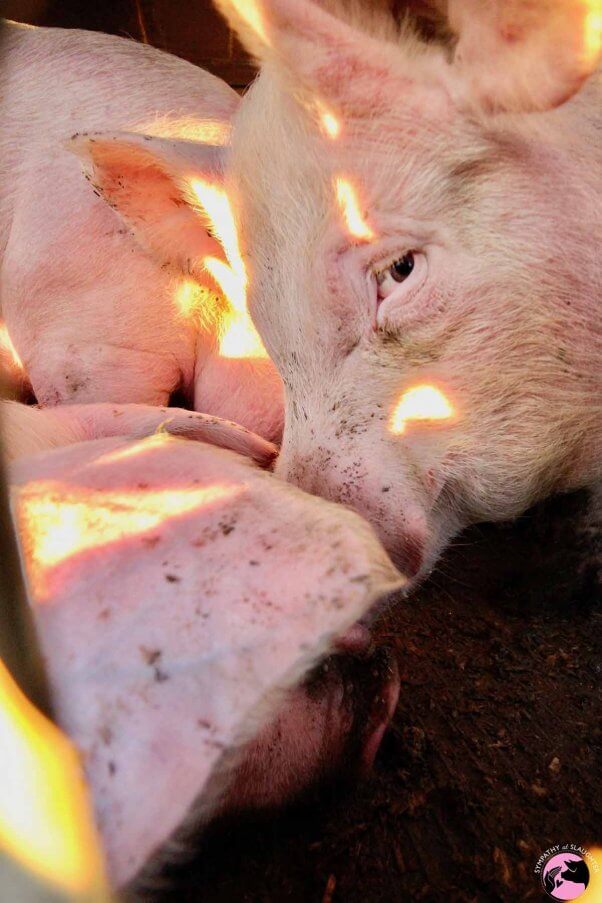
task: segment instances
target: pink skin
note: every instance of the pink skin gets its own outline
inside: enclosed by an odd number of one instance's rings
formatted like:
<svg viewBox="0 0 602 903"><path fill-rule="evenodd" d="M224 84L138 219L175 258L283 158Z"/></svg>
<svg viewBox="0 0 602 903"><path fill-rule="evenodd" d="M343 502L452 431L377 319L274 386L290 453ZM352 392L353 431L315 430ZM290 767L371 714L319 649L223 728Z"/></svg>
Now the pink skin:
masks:
<svg viewBox="0 0 602 903"><path fill-rule="evenodd" d="M559 52L578 62L573 42L558 47L556 26L565 13L581 35L583 5L565 0L527 7L514 45L526 68L500 65L486 91L498 89L494 104L475 90L483 57L451 64L444 48L434 45L418 49L406 34L384 41L382 23L333 16L311 0L263 0L262 9L269 41L252 31L229 0L218 0L248 48L267 66L236 113L226 183L236 202L240 235L250 274L250 311L285 384L285 426L276 475L355 509L372 523L391 555L415 581L426 575L451 537L470 523L511 519L550 494L596 484L601 479L600 352L597 300L601 287L598 261L600 185L600 81L594 74L566 104L550 109L578 87L568 68L549 64ZM442 391L452 411L446 419L411 419L395 433L392 416L406 392L422 385ZM355 189L361 229L355 227L337 199L336 182L343 175ZM341 125L334 141L321 128L318 103L332 111ZM410 254L414 268L396 280L393 265ZM486 8L520 16L521 5L501 1ZM519 104L519 113L490 116L490 109ZM592 55L582 73L590 74L597 62ZM474 40L460 25L461 39ZM472 5L458 0L456 10Z"/></svg>
<svg viewBox="0 0 602 903"><path fill-rule="evenodd" d="M44 409L13 402L1 402L4 451L9 460L18 459L44 451L89 440L118 436L134 439L150 437L158 433L207 443L243 454L265 468L271 465L277 453L277 447L238 424L207 415L174 408L164 408L132 404L121 405L117 404L65 405Z"/></svg>
<svg viewBox="0 0 602 903"><path fill-rule="evenodd" d="M391 691L381 687L395 682L395 673L384 654L329 657L305 685L298 687L307 672L329 653L336 637L345 636L374 606L404 584L368 525L353 513L302 492L259 468L251 459L211 445L164 436L157 444L112 438L77 442L69 446L22 457L12 465L13 505L59 721L82 752L112 876L118 885L130 880L184 822L197 827L226 806L277 805L346 764L371 761L390 708ZM58 517L71 504L98 507L89 530L99 530L99 543L75 548L41 569L34 539L46 521L38 521L35 505L51 502ZM152 515L155 498L173 490L184 501L194 495L193 506L169 507L161 520L140 519L140 509ZM50 411L20 410L44 423L66 413L78 429L94 412L75 407ZM133 411L130 405L120 418L136 430L149 423L150 410ZM253 451L252 437L231 424L221 424L221 442L245 440ZM217 429L213 420L186 413L204 431ZM108 535L109 514L125 520L118 534Z"/></svg>
<svg viewBox="0 0 602 903"><path fill-rule="evenodd" d="M274 442L282 432L282 387L269 359L249 367L249 360L222 358L217 342L224 302L205 301L192 311L180 308L177 295L184 281L215 293L216 285L202 265L205 256L225 257L220 244L209 234L207 217L190 192L190 179L201 178L219 186L222 147L185 139L209 122L226 128L240 100L226 84L180 59L118 37L59 29L26 29L13 24L3 27L0 110L4 126L0 140L0 168L11 175L0 189L0 315L24 364L26 377L40 405L107 402L165 405L176 390L196 410L234 420ZM56 86L50 98L46 89L49 82Z"/></svg>
<svg viewBox="0 0 602 903"><path fill-rule="evenodd" d="M54 448L113 435L134 438L150 437L160 429L167 435L203 442L244 454L266 469L271 465L278 451L274 446L236 424L205 415L171 408L155 408L142 405L74 405L45 409L24 406L14 402L4 402L1 411L6 452L9 459L16 460ZM297 748L299 725L292 732L290 740L306 765L298 790L303 789L313 773L328 770L328 763L335 763L344 750L351 725L346 712L350 703L342 706L340 716L336 714L338 701L344 701L343 687L332 683L324 686L322 697L307 705L314 729L314 735L304 734L309 744L305 752ZM244 794L240 786L230 792L230 797L240 797L240 803L266 805L278 798L278 793L271 782L271 769L262 753L267 740L255 740L248 756L249 760L257 759L252 766L254 778ZM341 654L358 657L366 662L365 668L369 669L374 647L371 632L364 623L355 623L341 636L333 640L333 648ZM361 732L365 749L359 753L365 767L373 759L391 714L376 699L367 727ZM383 675L381 695L387 695L398 680L395 669ZM291 716L297 721L302 720L297 708L304 710L303 690L295 690L297 703L290 703ZM285 726L281 724L270 729L272 734L285 734ZM322 764L315 759L318 746L327 757ZM278 759L287 759L289 755L279 750ZM289 775L283 775L288 787Z"/></svg>

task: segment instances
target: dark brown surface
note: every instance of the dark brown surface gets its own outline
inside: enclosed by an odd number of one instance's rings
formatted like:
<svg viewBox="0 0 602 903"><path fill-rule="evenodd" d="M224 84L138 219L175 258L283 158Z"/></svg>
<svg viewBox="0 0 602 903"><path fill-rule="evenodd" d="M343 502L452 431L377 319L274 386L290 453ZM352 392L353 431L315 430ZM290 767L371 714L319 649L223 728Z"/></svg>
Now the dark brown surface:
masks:
<svg viewBox="0 0 602 903"><path fill-rule="evenodd" d="M209 70L237 88L246 86L253 77L255 70L243 49L214 8L210 0L106 0L102 2L87 0L0 0L0 12L3 16L32 24L96 30L137 39L172 53Z"/></svg>
<svg viewBox="0 0 602 903"><path fill-rule="evenodd" d="M0 15L32 24L96 30L133 38L170 52L206 69L225 80L235 88L242 89L253 79L256 69L236 38L215 9L211 0L103 0L0 0ZM408 8L417 16L420 29L425 36L432 37L436 30L433 24L433 4L428 0L378 0L378 5L389 7L397 17L403 16Z"/></svg>
<svg viewBox="0 0 602 903"><path fill-rule="evenodd" d="M413 598L396 606L383 630L397 649L402 672L402 695L394 723L379 756L373 779L349 791L322 790L318 800L274 816L249 818L213 828L195 862L172 872L159 900L210 903L237 901L294 901L300 903L383 903L391 901L512 901L544 898L532 870L540 854L552 844L566 842L588 846L601 841L600 788L600 535L585 515L584 496L570 496L548 503L511 526L476 528L460 538L431 579Z"/></svg>

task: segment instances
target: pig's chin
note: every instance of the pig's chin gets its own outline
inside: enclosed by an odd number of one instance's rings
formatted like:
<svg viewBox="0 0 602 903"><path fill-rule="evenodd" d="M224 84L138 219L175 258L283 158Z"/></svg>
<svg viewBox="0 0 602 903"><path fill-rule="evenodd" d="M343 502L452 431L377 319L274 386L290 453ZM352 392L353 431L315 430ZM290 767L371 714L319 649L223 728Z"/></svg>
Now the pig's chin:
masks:
<svg viewBox="0 0 602 903"><path fill-rule="evenodd" d="M370 772L382 739L397 706L400 684L397 662L391 650L381 646L375 650L371 645L360 655L334 654L322 662L301 686L287 693L278 716L230 759L227 754L223 774L216 773L214 791L196 801L186 821L142 869L130 887L136 899L142 899L146 888L156 886L157 878L164 864L185 861L195 855L210 820L218 830L243 816L250 817L261 812L267 815L286 804L312 805L325 787L337 785L341 791Z"/></svg>
<svg viewBox="0 0 602 903"><path fill-rule="evenodd" d="M311 789L325 782L355 780L369 773L383 736L395 709L399 694L399 674L396 660L391 650L381 647L375 650L370 645L358 654L335 654L326 659L312 672L303 685L289 693L278 715L242 750L219 810L221 815L244 811L272 809L300 799Z"/></svg>
<svg viewBox="0 0 602 903"><path fill-rule="evenodd" d="M214 774L212 781L192 807L186 820L145 865L130 886L137 900L146 887L154 886L164 864L187 860L193 856L209 823L231 825L233 819L260 813L268 814L289 804L312 804L327 785L345 790L353 783L369 774L383 737L396 708L400 689L398 664L392 650L383 646L375 648L369 631L360 626L353 636L355 653L336 653L321 662L301 685L286 694L275 718L242 747L228 752Z"/></svg>

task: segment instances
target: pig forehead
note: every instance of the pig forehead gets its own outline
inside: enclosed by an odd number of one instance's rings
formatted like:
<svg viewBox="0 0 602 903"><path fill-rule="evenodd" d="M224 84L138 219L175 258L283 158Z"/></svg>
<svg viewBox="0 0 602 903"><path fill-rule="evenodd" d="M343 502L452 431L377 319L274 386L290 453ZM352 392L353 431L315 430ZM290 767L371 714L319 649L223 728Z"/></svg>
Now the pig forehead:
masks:
<svg viewBox="0 0 602 903"><path fill-rule="evenodd" d="M519 145L473 121L459 117L453 123L445 122L440 129L431 118L420 124L400 106L387 121L343 121L341 134L334 142L322 133L316 113L290 96L276 80L262 75L244 102L235 122L229 177L237 203L242 244L256 278L251 280L251 308L260 318L262 305L272 306L276 297L299 287L308 278L316 288L324 261L324 233L330 229L332 241L343 244L348 237L335 188L337 177L343 176L356 190L360 204L379 241L386 230L403 238L403 220L414 222L424 235L434 229L454 232L458 242L474 241L475 235L464 234L478 220L499 207L499 189L502 178L507 185L514 178L508 173L523 165ZM297 309L300 313L318 294L312 289L307 300L297 299ZM481 203L494 193L494 202ZM272 299L262 297L269 288Z"/></svg>
<svg viewBox="0 0 602 903"><path fill-rule="evenodd" d="M459 141L462 122L440 124L431 117L421 116L401 102L388 113L371 119L340 119L341 133L336 140L329 139L321 127L318 110L291 96L278 80L268 73L262 75L247 96L235 120L230 167L231 179L239 186L243 211L256 217L259 208L277 224L280 214L290 215L291 208L303 210L307 219L317 221L336 204L331 184L337 175L344 175L363 193L367 204L394 208L400 201L411 202L410 188L431 200L440 197L446 174L467 157L478 152L472 134ZM263 236L253 233L248 236L251 243ZM432 192L434 181L439 190Z"/></svg>

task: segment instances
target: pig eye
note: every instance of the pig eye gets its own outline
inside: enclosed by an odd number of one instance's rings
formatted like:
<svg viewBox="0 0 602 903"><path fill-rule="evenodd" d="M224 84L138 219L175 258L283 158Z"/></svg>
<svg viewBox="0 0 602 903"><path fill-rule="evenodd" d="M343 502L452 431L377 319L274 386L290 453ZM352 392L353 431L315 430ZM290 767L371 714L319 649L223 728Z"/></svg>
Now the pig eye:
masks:
<svg viewBox="0 0 602 903"><path fill-rule="evenodd" d="M379 300L383 300L391 295L396 289L398 284L405 282L411 275L415 268L415 257L414 252L410 251L395 261L386 269L375 274L377 283L377 294Z"/></svg>

